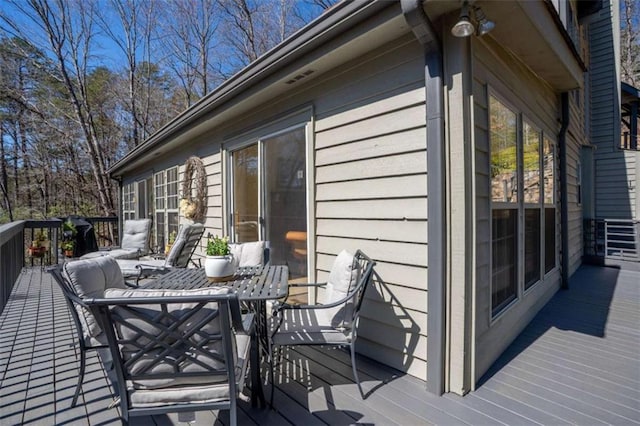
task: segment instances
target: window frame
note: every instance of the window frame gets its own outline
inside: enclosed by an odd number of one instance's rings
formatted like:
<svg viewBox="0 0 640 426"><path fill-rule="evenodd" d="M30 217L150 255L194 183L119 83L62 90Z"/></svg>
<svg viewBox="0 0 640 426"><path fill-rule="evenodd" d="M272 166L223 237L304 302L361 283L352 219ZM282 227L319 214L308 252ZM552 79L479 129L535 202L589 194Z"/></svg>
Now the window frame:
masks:
<svg viewBox="0 0 640 426"><path fill-rule="evenodd" d="M541 127L536 125L533 120L523 113L520 113L522 117L522 152L521 156L522 166L521 171L523 187L524 185L524 174L525 170L524 163L524 147L525 141L524 134L525 124L538 134L538 172L539 198L537 202L525 202L524 197L524 188L523 193L522 207L523 209L523 274L522 278L523 282L523 294L525 295L544 279L544 250L545 246L544 235L545 226L544 207L544 203L543 155L544 133ZM538 271L538 279L527 286L526 277L526 216L527 210L536 210L539 212L538 225L538 254L539 258Z"/></svg>
<svg viewBox="0 0 640 426"><path fill-rule="evenodd" d="M494 201L492 179L489 175L489 209L490 213L489 230L490 245L489 256L490 273L489 298L489 320L491 325L504 315L536 288L558 267L558 242L556 237L554 244L554 266L546 272L546 209L554 208L555 226L557 230L558 200L557 194L558 180L558 174L557 143L555 137L541 126L527 113L510 102L489 86L487 92L487 126L489 138L489 168L491 169L492 154L491 133L491 97L497 101L516 115L516 159L517 169L516 174L518 181L516 185L518 192L515 203ZM517 275L514 298L493 307L494 290L494 250L493 246L494 238L494 210L516 209L517 230L516 241L517 247L515 259ZM525 125L534 130L538 136L538 163L539 199L535 202L525 202L524 189L524 173ZM526 216L527 210L535 210L539 211L538 232L538 253L539 259L538 270L538 278L527 286L526 279ZM545 144L548 140L552 151L553 163L552 167L553 175L553 203L546 203L545 172Z"/></svg>
<svg viewBox="0 0 640 426"><path fill-rule="evenodd" d="M135 182L131 182L122 186L122 216L123 220L130 220L135 219L136 212L135 203L135 191L137 183Z"/></svg>
<svg viewBox="0 0 640 426"><path fill-rule="evenodd" d="M169 235L173 231L177 231L180 222L179 209L179 170L177 165L176 165L153 173L153 186L154 190L153 211L153 234L157 250L162 250L167 243ZM170 182L176 186L176 194L169 195L169 173L175 171L176 180ZM158 214L162 214L163 218L162 231L161 237L158 231ZM177 215L177 222L174 230L174 225L170 224L169 215ZM175 197L175 207L169 207L169 197ZM162 206L159 205L161 201Z"/></svg>
<svg viewBox="0 0 640 426"><path fill-rule="evenodd" d="M559 221L558 218L559 211L558 206L559 201L558 190L559 190L558 179L559 162L557 140L543 131L542 134L542 163L543 171L542 188L543 192L542 203L542 210L544 214L543 223L543 244L542 249L544 262L542 266L543 272L543 278L545 278L559 267L559 253L558 238L554 238L554 266L546 272L546 248L547 244L546 237L546 209L554 209L554 231L557 230ZM552 169L553 173L553 186L551 194L553 198L551 203L546 203L546 198L547 190L545 182L544 169L544 148L545 140L549 142L551 148L553 161ZM556 231L553 236L557 235Z"/></svg>

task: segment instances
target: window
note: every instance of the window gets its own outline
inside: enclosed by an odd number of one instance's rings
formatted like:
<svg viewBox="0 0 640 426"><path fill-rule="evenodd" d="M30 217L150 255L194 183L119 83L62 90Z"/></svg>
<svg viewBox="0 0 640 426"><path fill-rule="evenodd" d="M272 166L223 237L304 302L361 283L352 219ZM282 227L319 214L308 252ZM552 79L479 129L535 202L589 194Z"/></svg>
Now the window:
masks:
<svg viewBox="0 0 640 426"><path fill-rule="evenodd" d="M159 248L164 247L167 242L165 237L166 233L166 222L165 218L166 198L165 192L166 188L165 179L165 172L159 172L154 174L154 231L155 247Z"/></svg>
<svg viewBox="0 0 640 426"><path fill-rule="evenodd" d="M556 267L556 203L555 190L556 186L555 181L556 153L555 146L547 137L543 137L543 175L544 207L545 251L545 273L549 272Z"/></svg>
<svg viewBox="0 0 640 426"><path fill-rule="evenodd" d="M233 241L240 242L266 240L270 242L270 258L273 263L285 263L289 265L290 274L292 279L307 277L307 240L306 145L305 127L297 127L277 134L260 138L256 142L233 151L230 156L231 172L231 233Z"/></svg>
<svg viewBox="0 0 640 426"><path fill-rule="evenodd" d="M540 158L541 132L535 129L528 122L523 123L523 191L525 212L524 221L525 232L524 239L525 250L524 254L525 278L525 290L540 280L541 274L540 268L541 262L541 192L542 188Z"/></svg>
<svg viewBox="0 0 640 426"><path fill-rule="evenodd" d="M492 316L499 314L522 293L540 281L544 274L556 266L555 221L555 152L553 144L539 129L523 118L522 114L507 106L494 96L490 96L490 153L492 208L492 279L491 286Z"/></svg>
<svg viewBox="0 0 640 426"><path fill-rule="evenodd" d="M129 183L131 184L124 185L122 191L122 211L123 219L126 220L135 219L135 183Z"/></svg>
<svg viewBox="0 0 640 426"><path fill-rule="evenodd" d="M174 167L169 169L155 173L153 178L154 192L154 234L156 250L161 250L168 242L169 235L173 232L177 233L178 227L178 168Z"/></svg>
<svg viewBox="0 0 640 426"><path fill-rule="evenodd" d="M517 117L515 113L491 96L490 101L491 120L490 124L491 152L491 180L493 208L492 220L492 306L494 311L500 310L516 298L517 294L517 255L518 240L517 223L518 206L517 145Z"/></svg>
<svg viewBox="0 0 640 426"><path fill-rule="evenodd" d="M179 205L178 196L178 167L174 167L166 170L166 206L167 236L173 233L177 233L179 224L179 214L178 209Z"/></svg>
<svg viewBox="0 0 640 426"><path fill-rule="evenodd" d="M640 138L638 135L638 128L640 128L640 115L638 112L639 102L636 100L628 102L624 102L621 106L621 136L620 147L621 149L640 150L640 143L639 145ZM626 86L623 82L623 89L626 93Z"/></svg>
<svg viewBox="0 0 640 426"><path fill-rule="evenodd" d="M136 182L136 195L135 199L136 201L135 206L136 218L149 218L153 217L153 207L152 188L152 178L141 180Z"/></svg>

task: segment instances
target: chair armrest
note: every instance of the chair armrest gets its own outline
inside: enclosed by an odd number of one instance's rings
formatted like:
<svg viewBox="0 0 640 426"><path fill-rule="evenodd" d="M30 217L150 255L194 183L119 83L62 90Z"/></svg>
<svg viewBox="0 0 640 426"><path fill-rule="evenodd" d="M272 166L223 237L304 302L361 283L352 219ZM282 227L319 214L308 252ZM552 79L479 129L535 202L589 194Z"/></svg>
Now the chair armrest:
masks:
<svg viewBox="0 0 640 426"><path fill-rule="evenodd" d="M139 276L146 275L162 275L168 273L172 269L164 266L159 266L144 264L139 264L135 267L140 271Z"/></svg>
<svg viewBox="0 0 640 426"><path fill-rule="evenodd" d="M153 275L163 275L171 271L173 269L163 266L158 266L142 264L139 264L135 266L138 270L138 274L136 278L136 286L138 286L141 279L148 276Z"/></svg>
<svg viewBox="0 0 640 426"><path fill-rule="evenodd" d="M322 283L292 283L288 284L288 287L322 287L327 285L326 281Z"/></svg>
<svg viewBox="0 0 640 426"><path fill-rule="evenodd" d="M297 304L290 304L285 302L281 302L273 308L272 313L273 316L279 316L279 313L284 310L312 309L320 309L330 307L326 305L319 305Z"/></svg>
<svg viewBox="0 0 640 426"><path fill-rule="evenodd" d="M286 303L286 301L281 303L273 309L273 315L276 317L281 310L289 309L293 310L306 309L326 309L344 305L344 303L353 298L353 294L348 295L341 299L333 302L332 303L311 305L307 304L294 304L296 305Z"/></svg>
<svg viewBox="0 0 640 426"><path fill-rule="evenodd" d="M301 288L305 287L310 288L320 288L325 286L328 284L325 282L321 283L292 283L288 284L289 289L290 288L295 287ZM287 304L290 294L287 294L282 300L281 304L285 304L291 306L295 306ZM276 312L275 308L274 310L274 314Z"/></svg>
<svg viewBox="0 0 640 426"><path fill-rule="evenodd" d="M285 302L283 302L278 305L278 306L274 308L273 313L275 316L280 311L290 309L290 310L307 309L321 309L329 307L326 305L319 305L297 304L289 304Z"/></svg>

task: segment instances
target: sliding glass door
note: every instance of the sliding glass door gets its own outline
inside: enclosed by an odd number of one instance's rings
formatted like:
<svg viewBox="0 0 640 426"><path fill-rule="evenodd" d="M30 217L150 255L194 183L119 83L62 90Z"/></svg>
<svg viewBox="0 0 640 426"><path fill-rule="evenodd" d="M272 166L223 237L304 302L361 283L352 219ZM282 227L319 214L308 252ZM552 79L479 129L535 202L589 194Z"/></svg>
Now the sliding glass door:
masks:
<svg viewBox="0 0 640 426"><path fill-rule="evenodd" d="M238 242L254 241L260 239L269 241L271 263L288 265L292 279L307 277L307 213L305 128L301 127L272 136L266 137L253 144L231 152L232 184L232 231L233 239Z"/></svg>
<svg viewBox="0 0 640 426"><path fill-rule="evenodd" d="M260 215L259 206L259 182L258 175L259 171L258 144L254 144L236 151L232 153L233 211L232 215L234 238L234 242L246 242L259 240L259 219Z"/></svg>

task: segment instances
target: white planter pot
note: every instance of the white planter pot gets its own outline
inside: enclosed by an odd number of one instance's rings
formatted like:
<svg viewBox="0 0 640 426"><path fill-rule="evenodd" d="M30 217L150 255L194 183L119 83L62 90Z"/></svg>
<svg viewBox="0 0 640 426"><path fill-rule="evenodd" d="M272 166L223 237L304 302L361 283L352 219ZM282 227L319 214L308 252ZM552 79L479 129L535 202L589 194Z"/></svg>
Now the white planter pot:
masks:
<svg viewBox="0 0 640 426"><path fill-rule="evenodd" d="M222 281L226 278L231 276L235 273L236 265L233 255L227 255L225 256L206 256L204 265L206 277L213 281Z"/></svg>

